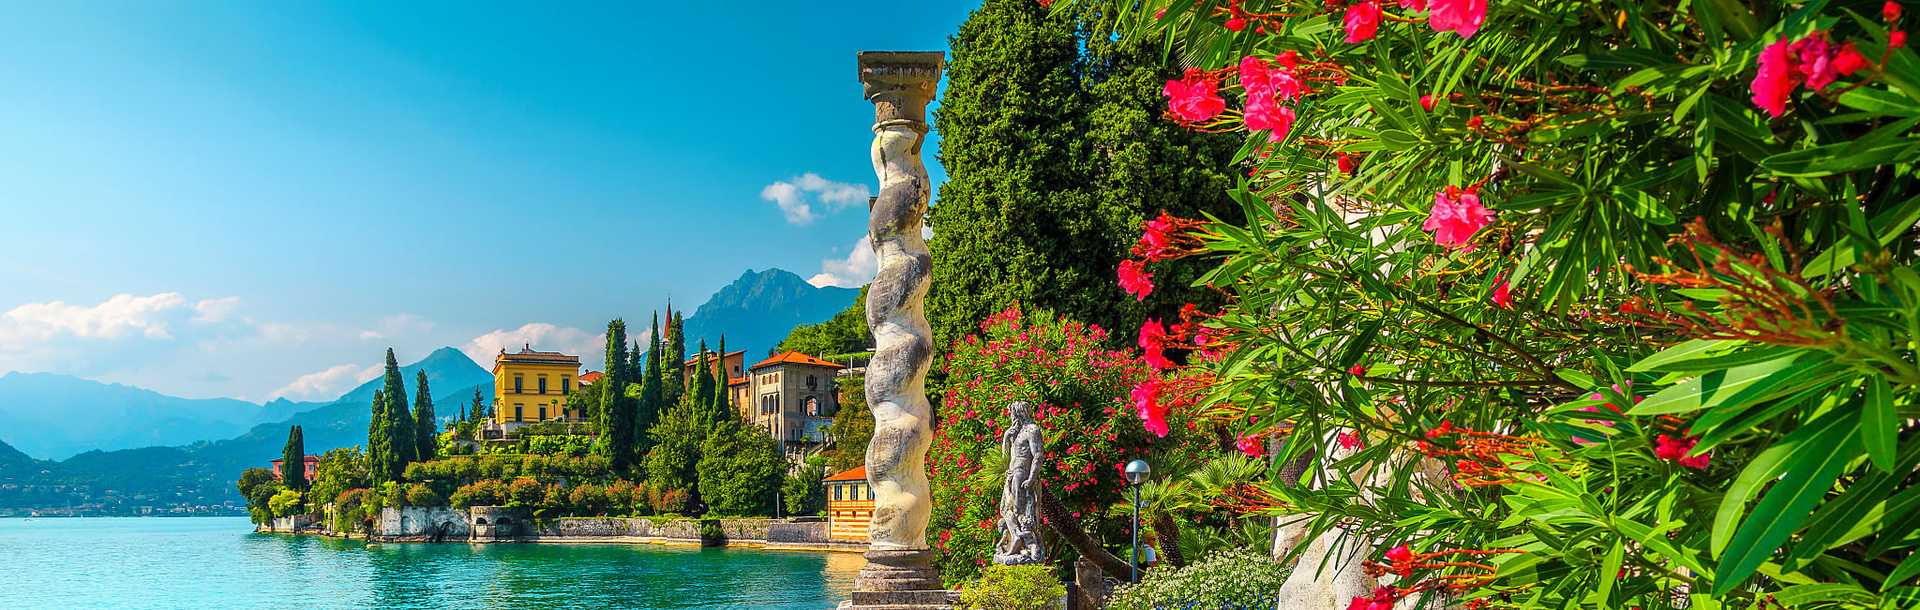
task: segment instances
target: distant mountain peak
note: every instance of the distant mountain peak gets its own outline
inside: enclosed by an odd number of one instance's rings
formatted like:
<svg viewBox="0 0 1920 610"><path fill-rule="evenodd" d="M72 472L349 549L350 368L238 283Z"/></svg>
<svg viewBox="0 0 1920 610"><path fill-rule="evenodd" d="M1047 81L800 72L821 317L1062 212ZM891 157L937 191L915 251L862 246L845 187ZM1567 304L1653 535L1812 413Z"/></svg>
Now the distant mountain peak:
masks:
<svg viewBox="0 0 1920 610"><path fill-rule="evenodd" d="M724 334L730 350L746 350L750 360L756 360L785 337L796 326L824 321L850 305L858 293L857 289L812 286L796 273L775 267L762 270L747 269L733 282L719 289L704 303L698 306L686 320L689 350L703 339L713 348L717 348L717 342Z"/></svg>

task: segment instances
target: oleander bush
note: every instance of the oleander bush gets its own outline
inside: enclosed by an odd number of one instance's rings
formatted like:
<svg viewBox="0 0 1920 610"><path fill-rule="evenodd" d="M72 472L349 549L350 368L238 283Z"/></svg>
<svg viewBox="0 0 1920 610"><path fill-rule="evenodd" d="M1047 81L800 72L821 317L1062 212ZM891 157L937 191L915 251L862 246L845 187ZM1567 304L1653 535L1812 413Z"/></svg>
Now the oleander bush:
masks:
<svg viewBox="0 0 1920 610"><path fill-rule="evenodd" d="M966 583L962 588L956 608L960 610L1053 610L1067 594L1065 587L1050 567L1045 565L1029 565L1015 566L991 565L982 570L979 578Z"/></svg>
<svg viewBox="0 0 1920 610"><path fill-rule="evenodd" d="M1262 553L1247 549L1227 549L1210 554L1191 564L1177 569L1157 569L1147 571L1138 583L1121 585L1107 604L1108 610L1246 610L1275 608L1276 594L1289 571Z"/></svg>
<svg viewBox="0 0 1920 610"><path fill-rule="evenodd" d="M1167 120L1198 130L1246 135L1233 167L1244 221L1155 217L1116 274L1122 289L1144 298L1165 260L1209 260L1214 269L1197 280L1228 295L1225 307L1143 325L1138 338L1155 373L1131 393L1142 414L1230 425L1243 452L1305 462L1304 484L1276 472L1228 499L1244 512L1304 519L1316 533L1338 526L1373 543L1367 570L1389 584L1352 602L1356 609L1379 610L1408 598L1490 607L1914 607L1920 604L1920 487L1915 487L1920 404L1920 186L1913 175L1920 156L1920 57L1906 46L1904 8L1897 2L1346 0L1059 0L1053 10L1103 11L1119 24L1115 36L1151 39L1193 68L1166 83ZM1178 408L1160 399L1197 382L1203 397Z"/></svg>

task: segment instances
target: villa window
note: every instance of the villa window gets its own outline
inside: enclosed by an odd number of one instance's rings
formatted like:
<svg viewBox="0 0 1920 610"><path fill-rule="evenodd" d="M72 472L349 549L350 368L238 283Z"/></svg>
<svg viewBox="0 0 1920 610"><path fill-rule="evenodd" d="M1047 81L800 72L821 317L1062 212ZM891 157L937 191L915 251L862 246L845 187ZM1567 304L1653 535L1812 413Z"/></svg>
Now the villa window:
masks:
<svg viewBox="0 0 1920 610"><path fill-rule="evenodd" d="M561 378L561 393L566 394L570 393L571 389L571 380L569 376L563 376Z"/></svg>
<svg viewBox="0 0 1920 610"><path fill-rule="evenodd" d="M542 421L547 419L547 407L543 405L538 407L538 419Z"/></svg>
<svg viewBox="0 0 1920 610"><path fill-rule="evenodd" d="M547 376L543 374L537 377L537 385L538 393L543 395L547 393Z"/></svg>
<svg viewBox="0 0 1920 610"><path fill-rule="evenodd" d="M841 485L834 485L834 500L839 501L843 500L843 490Z"/></svg>
<svg viewBox="0 0 1920 610"><path fill-rule="evenodd" d="M519 374L515 374L513 378L513 386L515 394L523 393L523 376Z"/></svg>
<svg viewBox="0 0 1920 610"><path fill-rule="evenodd" d="M813 375L809 375L807 381L807 387L810 389L818 389L818 381L817 376Z"/></svg>
<svg viewBox="0 0 1920 610"><path fill-rule="evenodd" d="M523 414L524 416L524 405L517 403L514 406L514 421L519 422L524 421Z"/></svg>

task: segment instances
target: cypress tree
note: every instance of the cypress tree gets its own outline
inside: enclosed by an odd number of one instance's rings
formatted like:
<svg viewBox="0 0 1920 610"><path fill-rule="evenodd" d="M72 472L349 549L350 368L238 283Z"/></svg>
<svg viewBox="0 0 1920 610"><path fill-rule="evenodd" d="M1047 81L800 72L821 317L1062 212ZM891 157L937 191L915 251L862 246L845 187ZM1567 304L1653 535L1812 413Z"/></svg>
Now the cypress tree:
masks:
<svg viewBox="0 0 1920 610"><path fill-rule="evenodd" d="M407 402L403 378L392 349L388 348L386 353L384 394L388 403L387 412L387 433L390 437L398 470L393 474L396 481L407 464L417 460L417 442L414 431L413 418Z"/></svg>
<svg viewBox="0 0 1920 610"><path fill-rule="evenodd" d="M304 458L305 454L302 427L295 425L290 427L288 438L283 450L282 477L285 488L304 492L308 487L304 466L305 462Z"/></svg>
<svg viewBox="0 0 1920 610"><path fill-rule="evenodd" d="M401 443L394 433L393 425L394 421L392 403L386 396L384 388L375 392L373 403L374 420L371 426L368 445L369 465L370 476L375 483L399 480L404 470L405 462L401 459L400 446L411 446L411 440L409 436L406 443Z"/></svg>
<svg viewBox="0 0 1920 610"><path fill-rule="evenodd" d="M626 353L626 334L623 320L616 319L609 323L607 334L607 373L602 377L601 411L600 440L594 446L603 455L609 458L615 470L623 470L631 463L635 454L634 441L635 400L626 396L626 389L631 373Z"/></svg>
<svg viewBox="0 0 1920 610"><path fill-rule="evenodd" d="M706 366L708 354L704 340L702 340L696 356L696 366L693 378L693 385L687 396L687 401L694 407L694 411L701 419L703 423L709 424L715 421L712 415L712 377L710 373L710 368Z"/></svg>
<svg viewBox="0 0 1920 610"><path fill-rule="evenodd" d="M416 459L423 461L435 459L437 455L437 439L439 428L426 372L424 368L416 372L416 396L414 404L414 428L416 439Z"/></svg>
<svg viewBox="0 0 1920 610"><path fill-rule="evenodd" d="M726 347L724 333L719 337L718 351L716 361L715 383L712 400L716 412L721 420L732 419L732 410L728 395L728 383L730 379L730 373L726 367Z"/></svg>
<svg viewBox="0 0 1920 610"><path fill-rule="evenodd" d="M1196 272L1183 269L1155 282L1160 287L1144 306L1116 287L1116 269L1140 234L1140 222L1163 211L1190 218L1202 210L1228 219L1240 215L1225 193L1230 181L1222 172L1240 142L1192 132L1159 118L1166 103L1159 90L1176 71L1145 36L1117 43L1104 33L1100 14L1054 11L1030 0L986 0L953 36L947 82L933 121L943 138L939 160L949 175L932 210L932 283L926 306L937 346L974 332L981 320L1011 302L1054 310L1079 320L1119 330L1134 328L1148 312L1170 318L1181 301L1206 299L1205 292L1187 287ZM1114 332L1116 342L1132 336L1130 332Z"/></svg>
<svg viewBox="0 0 1920 610"><path fill-rule="evenodd" d="M662 347L660 333L659 316L657 312L653 316L649 338L649 345L645 359L644 380L635 421L637 445L641 445L641 451L651 447L651 436L647 433L664 412L663 398Z"/></svg>
<svg viewBox="0 0 1920 610"><path fill-rule="evenodd" d="M483 421L489 417L486 407L486 403L481 388L475 387L472 400L470 421Z"/></svg>
<svg viewBox="0 0 1920 610"><path fill-rule="evenodd" d="M666 351L664 357L668 359L662 363L664 383L663 387L666 404L678 404L685 394L687 381L683 372L683 364L687 356L681 314L669 311L667 321L667 338Z"/></svg>

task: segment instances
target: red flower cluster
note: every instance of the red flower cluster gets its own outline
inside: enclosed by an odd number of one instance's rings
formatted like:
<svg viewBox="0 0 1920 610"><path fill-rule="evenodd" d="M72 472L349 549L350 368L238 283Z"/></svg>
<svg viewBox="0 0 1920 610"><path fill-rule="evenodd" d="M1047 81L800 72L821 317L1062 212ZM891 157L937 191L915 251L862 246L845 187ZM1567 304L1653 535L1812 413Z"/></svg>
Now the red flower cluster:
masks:
<svg viewBox="0 0 1920 610"><path fill-rule="evenodd" d="M1510 288L1504 272L1496 277L1490 300L1494 305L1503 309L1512 309L1512 301Z"/></svg>
<svg viewBox="0 0 1920 610"><path fill-rule="evenodd" d="M1382 9L1377 0L1365 0L1349 5L1343 19L1343 24L1346 35L1345 42L1352 44L1366 41L1375 37L1380 22L1382 18Z"/></svg>
<svg viewBox="0 0 1920 610"><path fill-rule="evenodd" d="M1790 95L1802 85L1817 92L1844 76L1850 76L1872 65L1851 41L1837 47L1831 44L1825 31L1816 31L1790 44L1784 37L1768 45L1758 58L1758 69L1750 87L1754 104L1776 118L1784 114Z"/></svg>
<svg viewBox="0 0 1920 610"><path fill-rule="evenodd" d="M1666 434L1660 434L1656 436L1655 449L1655 454L1658 458L1675 462L1683 467L1700 470L1704 470L1710 465L1710 455L1706 453L1695 456L1688 455L1701 439L1697 437L1684 435L1670 436Z"/></svg>
<svg viewBox="0 0 1920 610"><path fill-rule="evenodd" d="M1432 0L1428 3L1431 9L1428 19L1430 27L1437 32L1453 31L1463 38L1471 38L1483 24L1487 10L1487 0ZM1403 0L1401 5L1406 6L1408 2Z"/></svg>
<svg viewBox="0 0 1920 610"><path fill-rule="evenodd" d="M1458 427L1448 421L1424 433L1428 441L1418 441L1415 446L1422 454L1432 458L1454 458L1454 481L1464 487L1504 485L1520 482L1523 477L1502 456L1514 456L1531 460L1533 447L1544 443L1540 439L1479 431ZM1436 443L1449 438L1456 449L1449 449Z"/></svg>
<svg viewBox="0 0 1920 610"><path fill-rule="evenodd" d="M1142 301L1154 290L1153 276L1150 272L1146 271L1144 263L1136 260L1125 260L1119 265L1118 272L1119 285L1129 294L1135 296L1138 301Z"/></svg>
<svg viewBox="0 0 1920 610"><path fill-rule="evenodd" d="M1270 67L1265 59L1250 55L1243 58L1239 65L1239 80L1246 94L1246 104L1243 121L1249 130L1269 130L1269 141L1276 142L1285 138L1296 117L1294 109L1279 105L1279 100L1294 101L1302 94L1305 87L1294 71L1298 61L1290 56L1278 56L1279 68Z"/></svg>
<svg viewBox="0 0 1920 610"><path fill-rule="evenodd" d="M1392 586L1379 586L1371 597L1365 596L1357 596L1352 599L1346 610L1393 610L1396 601L1403 595Z"/></svg>

